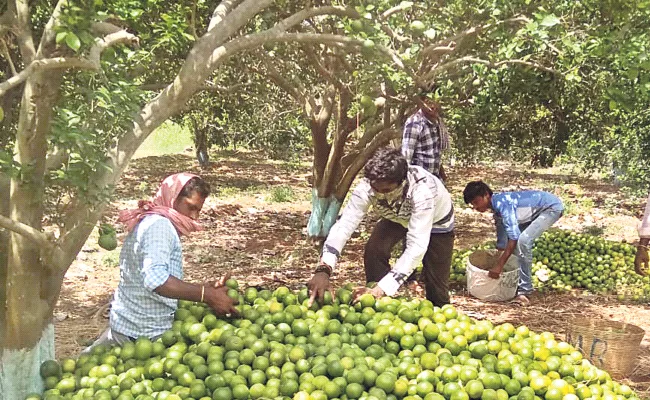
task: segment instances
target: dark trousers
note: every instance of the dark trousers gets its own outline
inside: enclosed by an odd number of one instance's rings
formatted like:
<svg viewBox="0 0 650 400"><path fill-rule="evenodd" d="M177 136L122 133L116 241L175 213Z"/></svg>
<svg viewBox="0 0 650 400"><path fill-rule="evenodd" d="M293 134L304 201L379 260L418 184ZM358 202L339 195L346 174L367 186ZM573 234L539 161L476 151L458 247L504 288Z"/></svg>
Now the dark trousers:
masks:
<svg viewBox="0 0 650 400"><path fill-rule="evenodd" d="M426 293L426 298L431 301L434 305L439 306L449 303L449 294L448 285L452 260L452 254L455 234L453 231L448 233L432 233L428 247L423 259L423 267L420 279L424 284ZM379 282L391 269L389 262L392 250L396 243L404 239L408 230L401 225L386 219L381 219L375 227L366 245L364 253L364 265L367 282Z"/></svg>

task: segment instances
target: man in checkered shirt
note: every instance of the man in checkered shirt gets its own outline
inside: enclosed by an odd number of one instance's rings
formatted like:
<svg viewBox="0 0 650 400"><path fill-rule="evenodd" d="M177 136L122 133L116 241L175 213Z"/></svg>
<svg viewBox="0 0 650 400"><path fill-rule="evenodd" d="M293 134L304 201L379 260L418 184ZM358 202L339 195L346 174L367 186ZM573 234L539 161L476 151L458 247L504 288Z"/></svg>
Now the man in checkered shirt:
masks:
<svg viewBox="0 0 650 400"><path fill-rule="evenodd" d="M224 284L206 283L193 284L183 280L182 254L180 236L202 229L197 221L204 202L209 194L210 186L201 178L193 174L181 173L169 176L163 182L153 201L140 201L137 209L121 211L119 220L124 223L129 233L125 239L120 255L120 281L111 306L109 327L84 353L99 345L123 344L141 337L155 339L172 327L178 300L203 302L218 314L237 313L233 300L228 296Z"/></svg>
<svg viewBox="0 0 650 400"><path fill-rule="evenodd" d="M408 118L404 126L401 151L409 164L420 166L429 172L445 181L446 175L443 167L441 161L442 152L449 147L448 131L440 115L440 109L436 102L427 97L426 92L417 97L417 102L419 106L418 110Z"/></svg>

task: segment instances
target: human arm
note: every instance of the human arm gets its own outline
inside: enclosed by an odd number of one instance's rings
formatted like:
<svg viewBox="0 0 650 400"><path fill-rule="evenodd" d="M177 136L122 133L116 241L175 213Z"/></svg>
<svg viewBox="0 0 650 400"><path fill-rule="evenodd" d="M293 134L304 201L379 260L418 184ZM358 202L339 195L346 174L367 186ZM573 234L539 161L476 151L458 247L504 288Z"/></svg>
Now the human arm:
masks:
<svg viewBox="0 0 650 400"><path fill-rule="evenodd" d="M437 212L438 218L435 218L436 214L436 207L431 196L424 197L418 196L418 192L413 194L414 200L411 215L408 224L406 236L406 247L401 256L397 259L392 268L385 276L380 279L377 285L386 295L393 296L405 282L422 260L428 248L434 219L440 219L441 212ZM450 212L451 205L450 203L445 206L438 206L438 207L448 208L444 211Z"/></svg>
<svg viewBox="0 0 650 400"><path fill-rule="evenodd" d="M165 282L154 290L159 295L169 298L199 302L203 302L215 311L218 315L235 314L239 314L235 307L236 301L227 295L227 287L207 284L194 284L186 282L172 276L170 276Z"/></svg>
<svg viewBox="0 0 650 400"><path fill-rule="evenodd" d="M385 292L378 286L373 287L375 288L371 288L364 286L359 286L354 289L352 295L352 302L353 304L357 303L360 299L362 295L367 294L371 294L375 298L379 298L384 296Z"/></svg>
<svg viewBox="0 0 650 400"><path fill-rule="evenodd" d="M503 271L504 266L510 256L511 256L515 249L517 244L517 240L511 240L509 239L503 251L500 255L494 267L488 272L488 276L494 279L498 279Z"/></svg>
<svg viewBox="0 0 650 400"><path fill-rule="evenodd" d="M203 292L203 301L220 314L232 313L234 302L227 295L223 283L216 285L212 284L204 285L193 284L182 281L182 270L179 238L177 233L170 221L165 218L148 219L141 221L142 225L138 231L139 250L143 255L141 268L133 266L129 268L137 268L142 276L142 283L145 288L164 297L194 301L201 301Z"/></svg>
<svg viewBox="0 0 650 400"><path fill-rule="evenodd" d="M642 276L647 274L650 262L650 258L648 254L648 246L650 243L650 195L649 195L644 215L639 230L640 239L635 258L635 271Z"/></svg>
<svg viewBox="0 0 650 400"><path fill-rule="evenodd" d="M499 218L495 218L495 225L497 236L496 248L501 251L503 251L504 250L506 246L508 241L508 237L502 220Z"/></svg>
<svg viewBox="0 0 650 400"><path fill-rule="evenodd" d="M439 168L439 177L443 182L444 183L447 181L448 177L442 164L441 164Z"/></svg>
<svg viewBox="0 0 650 400"><path fill-rule="evenodd" d="M420 136L423 129L423 123L421 120L411 117L406 121L403 132L402 139L401 151L406 160L408 164L411 164L414 154L416 146Z"/></svg>
<svg viewBox="0 0 650 400"><path fill-rule="evenodd" d="M309 307L315 299L322 302L325 292L331 290L330 285L329 278L335 269L338 259L343 248L365 215L370 205L370 198L371 188L367 179L363 179L355 188L346 206L343 211L340 219L331 228L323 247L323 251L319 265L307 285L310 294Z"/></svg>

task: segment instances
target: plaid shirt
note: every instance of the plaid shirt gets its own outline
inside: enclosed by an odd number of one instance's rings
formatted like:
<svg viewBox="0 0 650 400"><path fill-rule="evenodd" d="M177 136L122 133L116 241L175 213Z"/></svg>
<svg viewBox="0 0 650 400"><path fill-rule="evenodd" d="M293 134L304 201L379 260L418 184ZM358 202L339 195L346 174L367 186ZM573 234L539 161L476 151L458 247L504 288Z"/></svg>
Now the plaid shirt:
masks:
<svg viewBox="0 0 650 400"><path fill-rule="evenodd" d="M135 338L142 336L153 338L171 328L178 301L158 295L154 290L166 282L170 275L179 279L183 279L181 242L179 236L171 222L165 216L151 215L145 217L126 238L120 256L120 281L111 306L110 319L111 328L121 334Z"/></svg>
<svg viewBox="0 0 650 400"><path fill-rule="evenodd" d="M384 218L400 224L408 229L406 237L406 248L389 273L377 283L387 295L392 296L416 268L426 253L432 233L447 233L453 231L455 223L451 196L440 179L417 166L410 166L407 175L407 184L403 198L391 203L384 200L378 200L367 178L362 179L352 193L340 218L331 229L323 248L322 261L334 269L342 249L362 220L371 206Z"/></svg>
<svg viewBox="0 0 650 400"><path fill-rule="evenodd" d="M419 110L409 117L405 124L402 140L402 152L409 164L420 166L434 175L438 176L440 171L442 147L441 139L440 124L438 120L431 122L424 114L422 110Z"/></svg>

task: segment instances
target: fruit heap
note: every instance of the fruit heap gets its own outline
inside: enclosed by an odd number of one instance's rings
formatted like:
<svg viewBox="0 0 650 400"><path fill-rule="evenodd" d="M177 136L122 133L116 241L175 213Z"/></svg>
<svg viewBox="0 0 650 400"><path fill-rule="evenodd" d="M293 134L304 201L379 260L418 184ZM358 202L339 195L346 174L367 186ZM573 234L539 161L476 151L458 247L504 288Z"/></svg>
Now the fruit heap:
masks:
<svg viewBox="0 0 650 400"><path fill-rule="evenodd" d="M570 290L574 288L584 288L592 292L607 293L617 293L622 300L628 293L636 300L647 298L650 293L650 279L636 274L634 268L635 247L627 243L609 241L596 236L558 230L553 230L545 233L535 242L533 265L534 281L537 286L563 290Z"/></svg>
<svg viewBox="0 0 650 400"><path fill-rule="evenodd" d="M356 305L350 305L351 287L339 288L334 298L326 296L323 306L307 307L307 291L292 292L284 286L272 291L247 288L241 295L230 281L230 295L239 296L242 319L219 319L205 305L181 301L172 328L154 342L142 338L119 347L97 347L75 360L49 361L43 364L41 370L47 389L42 399L96 399L179 400L277 399L458 400L533 400L638 399L629 386L613 381L608 373L595 367L569 344L557 341L551 332L535 333L524 326L516 327L509 323L495 326L488 320L477 321L459 312L451 304L438 309L428 301L384 297L376 300L366 293ZM41 399L38 394L27 399Z"/></svg>
<svg viewBox="0 0 650 400"><path fill-rule="evenodd" d="M627 243L609 241L596 236L560 230L549 230L536 240L533 250L533 282L536 288L563 291L581 287L595 293L616 293L619 300L650 301L650 277L642 277L634 272L635 247ZM488 243L466 250L454 251L450 280L464 283L467 259L472 252L478 249L494 248L494 243Z"/></svg>
<svg viewBox="0 0 650 400"><path fill-rule="evenodd" d="M454 250L452 257L452 266L450 276L450 281L455 282L466 284L467 277L466 276L466 270L468 257L475 251L481 249L494 249L495 247L494 242L488 242L481 245L477 245L465 250Z"/></svg>

